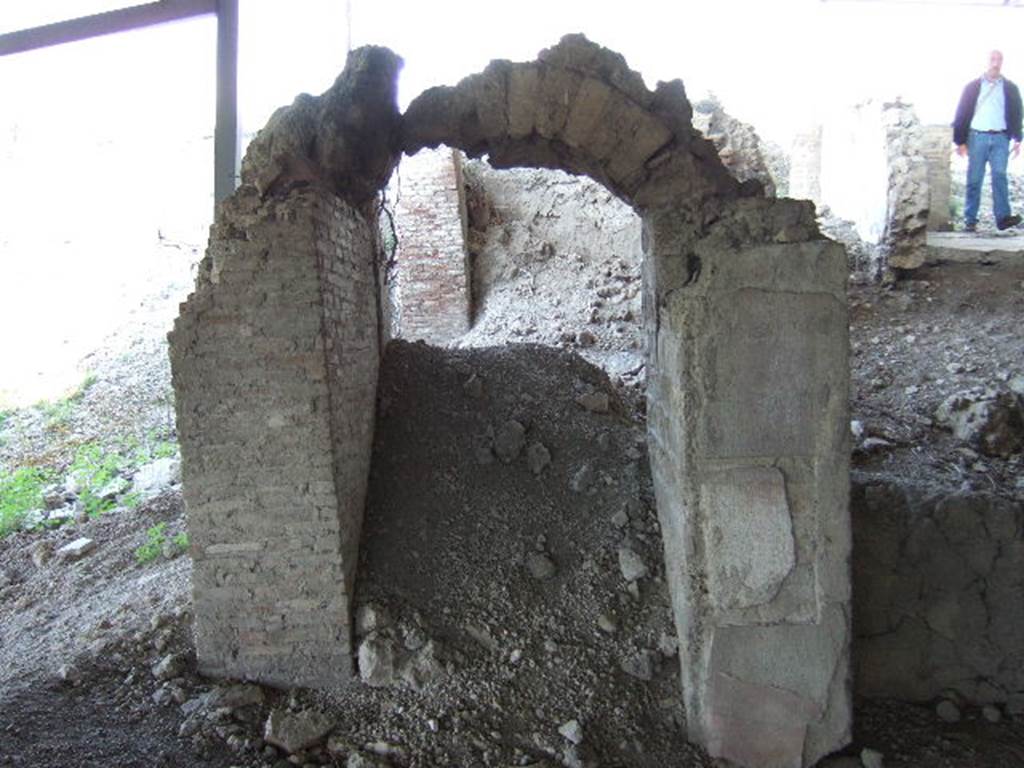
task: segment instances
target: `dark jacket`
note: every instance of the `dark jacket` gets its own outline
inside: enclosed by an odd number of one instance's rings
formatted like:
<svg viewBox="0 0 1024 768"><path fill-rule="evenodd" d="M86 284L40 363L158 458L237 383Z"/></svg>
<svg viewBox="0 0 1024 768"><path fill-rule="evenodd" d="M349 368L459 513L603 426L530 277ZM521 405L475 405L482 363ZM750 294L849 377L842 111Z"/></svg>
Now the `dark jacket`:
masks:
<svg viewBox="0 0 1024 768"><path fill-rule="evenodd" d="M955 145L963 145L967 143L969 129L980 90L982 77L968 83L965 87L959 102L953 124L954 132L953 140ZM1003 78L1005 108L1007 131L1010 137L1017 142L1022 140L1022 103L1020 91L1013 82Z"/></svg>

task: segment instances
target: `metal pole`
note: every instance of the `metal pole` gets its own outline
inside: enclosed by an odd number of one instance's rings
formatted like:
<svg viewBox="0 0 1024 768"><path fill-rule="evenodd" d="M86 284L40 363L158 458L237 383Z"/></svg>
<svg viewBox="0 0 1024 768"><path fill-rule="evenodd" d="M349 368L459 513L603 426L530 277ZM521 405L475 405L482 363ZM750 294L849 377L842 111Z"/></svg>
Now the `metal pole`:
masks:
<svg viewBox="0 0 1024 768"><path fill-rule="evenodd" d="M214 191L215 204L231 195L236 190L239 168L239 128L237 104L238 30L238 0L217 0L217 85L214 151L214 164L215 168Z"/></svg>
<svg viewBox="0 0 1024 768"><path fill-rule="evenodd" d="M14 54L32 50L155 25L212 13L216 10L217 0L160 0L160 1L63 21L0 35L0 56Z"/></svg>

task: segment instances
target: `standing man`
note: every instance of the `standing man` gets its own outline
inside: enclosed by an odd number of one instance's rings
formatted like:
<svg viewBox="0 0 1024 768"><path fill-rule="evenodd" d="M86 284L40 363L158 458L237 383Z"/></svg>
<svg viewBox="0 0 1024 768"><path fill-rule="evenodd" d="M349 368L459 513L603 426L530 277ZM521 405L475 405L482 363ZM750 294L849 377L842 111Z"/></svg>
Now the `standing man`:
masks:
<svg viewBox="0 0 1024 768"><path fill-rule="evenodd" d="M990 168L993 199L993 211L998 229L1003 230L1021 223L1021 217L1011 213L1006 171L1010 150L1009 143L1013 140L1012 154L1016 157L1019 152L1022 135L1022 104L1020 91L1015 84L1001 76L1003 57L1001 51L993 50L989 57L988 69L982 77L968 83L964 89L958 105L954 122L954 140L959 156L968 156L965 209L965 231L976 232L981 189L987 164Z"/></svg>

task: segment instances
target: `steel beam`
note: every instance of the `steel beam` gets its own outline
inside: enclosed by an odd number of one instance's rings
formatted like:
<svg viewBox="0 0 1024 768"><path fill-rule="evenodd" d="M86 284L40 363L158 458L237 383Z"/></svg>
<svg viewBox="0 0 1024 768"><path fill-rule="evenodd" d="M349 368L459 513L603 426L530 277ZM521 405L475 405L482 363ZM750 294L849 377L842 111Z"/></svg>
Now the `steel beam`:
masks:
<svg viewBox="0 0 1024 768"><path fill-rule="evenodd" d="M238 0L216 0L217 23L217 76L216 115L214 149L214 198L215 204L233 193L237 185L239 166L239 126L237 104L238 30Z"/></svg>
<svg viewBox="0 0 1024 768"><path fill-rule="evenodd" d="M0 35L0 55L8 55L91 38L199 16L217 12L218 0L159 0L159 1L68 20Z"/></svg>

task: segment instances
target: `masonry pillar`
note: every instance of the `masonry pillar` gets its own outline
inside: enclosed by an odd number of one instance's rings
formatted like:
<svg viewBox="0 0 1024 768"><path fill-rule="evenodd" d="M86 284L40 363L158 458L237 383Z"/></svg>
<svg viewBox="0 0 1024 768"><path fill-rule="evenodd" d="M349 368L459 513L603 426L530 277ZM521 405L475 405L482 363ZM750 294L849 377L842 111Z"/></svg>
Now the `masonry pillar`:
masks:
<svg viewBox="0 0 1024 768"><path fill-rule="evenodd" d="M189 532L192 545L196 643L199 666L204 674L251 679L273 685L338 686L352 675L350 609L371 447L379 354L373 225L340 198L312 187L263 200L252 187L244 187L220 206L195 292L189 297L171 335L171 355Z"/></svg>
<svg viewBox="0 0 1024 768"><path fill-rule="evenodd" d="M922 151L927 163L928 186L930 199L927 229L931 231L952 231L951 192L951 174L952 128L948 124L924 126L922 130L923 136L923 144Z"/></svg>
<svg viewBox="0 0 1024 768"><path fill-rule="evenodd" d="M398 241L396 254L398 287L396 301L398 335L409 340L423 340L436 344L444 344L466 333L470 327L471 295L470 274L466 244L466 210L460 152L442 146L436 149L426 149L403 159L400 168L401 183L395 213L395 223Z"/></svg>
<svg viewBox="0 0 1024 768"><path fill-rule="evenodd" d="M849 743L851 720L849 674L850 624L848 481L848 348L845 253L829 240L802 241L808 228L791 223L796 205L813 228L813 209L803 203L757 201L698 240L686 236L687 224L672 210L645 215L645 238L652 294L647 307L651 349L648 407L652 468L680 645L680 658L689 737L715 755L752 768L800 768ZM739 242L754 220L766 230L760 242Z"/></svg>

